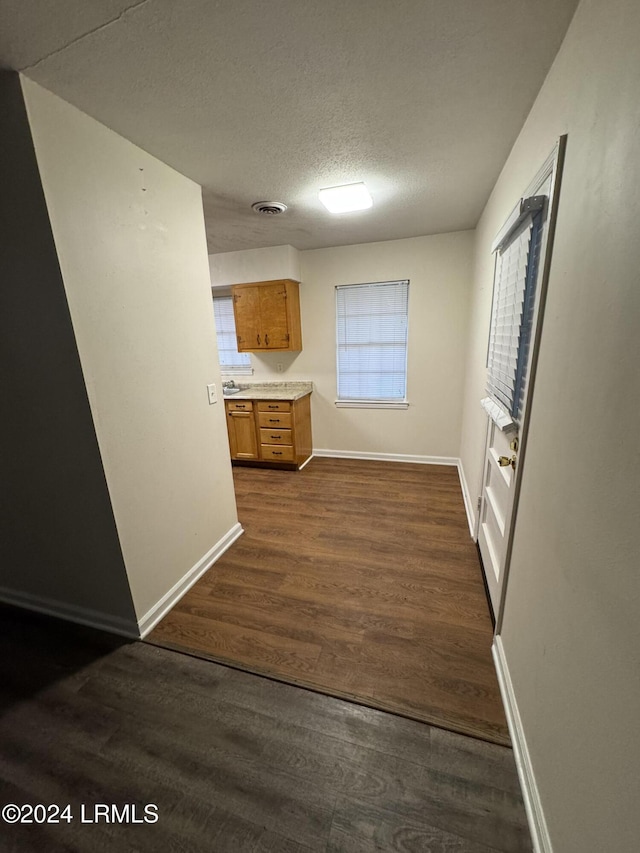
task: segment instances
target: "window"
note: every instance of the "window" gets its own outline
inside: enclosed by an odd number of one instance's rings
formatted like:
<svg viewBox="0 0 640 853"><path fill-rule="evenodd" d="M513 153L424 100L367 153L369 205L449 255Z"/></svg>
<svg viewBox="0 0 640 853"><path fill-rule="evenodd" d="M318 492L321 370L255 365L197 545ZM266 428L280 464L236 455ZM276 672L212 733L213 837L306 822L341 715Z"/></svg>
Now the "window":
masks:
<svg viewBox="0 0 640 853"><path fill-rule="evenodd" d="M527 219L515 232L509 243L499 251L496 261L492 314L487 361L488 372L487 391L492 399L509 415L516 421L522 409L534 308L535 282L540 251L540 240L542 232L540 214Z"/></svg>
<svg viewBox="0 0 640 853"><path fill-rule="evenodd" d="M250 357L249 353L237 353L237 341L233 309L232 296L213 296L213 302L220 368L222 373L251 374L252 370Z"/></svg>
<svg viewBox="0 0 640 853"><path fill-rule="evenodd" d="M408 280L341 286L336 287L337 346L337 405L391 408L406 408L406 384L408 305Z"/></svg>

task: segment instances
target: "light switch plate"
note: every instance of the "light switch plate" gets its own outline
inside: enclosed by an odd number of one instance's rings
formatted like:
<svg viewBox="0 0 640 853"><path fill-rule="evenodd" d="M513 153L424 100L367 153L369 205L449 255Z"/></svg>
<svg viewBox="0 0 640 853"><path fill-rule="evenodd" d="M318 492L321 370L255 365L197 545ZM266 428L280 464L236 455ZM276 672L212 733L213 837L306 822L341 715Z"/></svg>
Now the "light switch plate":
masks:
<svg viewBox="0 0 640 853"><path fill-rule="evenodd" d="M207 385L208 397L210 405L217 403L217 394L216 385L212 383Z"/></svg>

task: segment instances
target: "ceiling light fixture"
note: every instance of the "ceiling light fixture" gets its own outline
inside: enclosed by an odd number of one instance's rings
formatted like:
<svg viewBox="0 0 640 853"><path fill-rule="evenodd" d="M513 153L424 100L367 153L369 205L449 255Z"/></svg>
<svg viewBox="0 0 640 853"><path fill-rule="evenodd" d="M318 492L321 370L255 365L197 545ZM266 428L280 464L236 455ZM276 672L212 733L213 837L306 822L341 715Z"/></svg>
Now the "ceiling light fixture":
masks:
<svg viewBox="0 0 640 853"><path fill-rule="evenodd" d="M359 181L358 183L322 189L319 192L319 199L329 212L334 213L346 213L354 211L363 210L372 207L373 201L364 183Z"/></svg>

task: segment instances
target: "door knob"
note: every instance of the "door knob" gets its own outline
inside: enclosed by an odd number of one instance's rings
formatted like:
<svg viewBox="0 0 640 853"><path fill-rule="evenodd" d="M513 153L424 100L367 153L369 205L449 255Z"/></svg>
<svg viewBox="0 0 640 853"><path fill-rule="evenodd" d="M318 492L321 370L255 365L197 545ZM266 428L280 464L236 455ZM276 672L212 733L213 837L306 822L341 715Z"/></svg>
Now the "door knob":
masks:
<svg viewBox="0 0 640 853"><path fill-rule="evenodd" d="M510 465L514 471L516 467L516 463L517 459L515 453L512 457L500 456L498 458L498 463L500 467L506 467Z"/></svg>

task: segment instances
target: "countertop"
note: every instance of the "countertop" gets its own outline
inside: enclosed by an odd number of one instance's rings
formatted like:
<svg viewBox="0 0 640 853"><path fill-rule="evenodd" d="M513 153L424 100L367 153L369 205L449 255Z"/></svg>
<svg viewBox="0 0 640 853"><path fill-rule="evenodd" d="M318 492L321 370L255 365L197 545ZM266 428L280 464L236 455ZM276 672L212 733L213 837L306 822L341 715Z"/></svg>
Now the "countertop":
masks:
<svg viewBox="0 0 640 853"><path fill-rule="evenodd" d="M236 387L241 388L239 392L230 395L224 394L224 399L233 400L243 399L248 400L278 400L295 401L313 392L313 383L309 381L294 381L284 382L243 383L237 382Z"/></svg>

